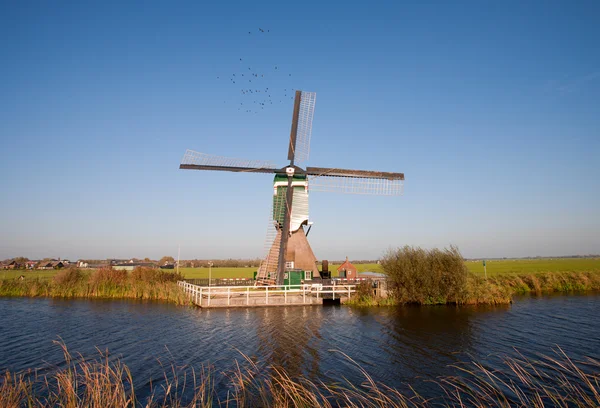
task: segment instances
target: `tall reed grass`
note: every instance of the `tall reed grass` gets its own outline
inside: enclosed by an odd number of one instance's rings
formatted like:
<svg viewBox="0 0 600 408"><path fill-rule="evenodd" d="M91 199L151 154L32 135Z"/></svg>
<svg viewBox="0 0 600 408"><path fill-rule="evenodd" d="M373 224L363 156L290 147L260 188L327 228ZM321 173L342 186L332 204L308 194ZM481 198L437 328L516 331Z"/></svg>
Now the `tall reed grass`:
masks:
<svg viewBox="0 0 600 408"><path fill-rule="evenodd" d="M120 298L127 299L160 300L180 304L189 304L188 300L178 287L176 282L183 279L182 275L174 272L168 272L158 269L139 267L130 272L104 267L88 273L76 268L70 268L62 270L51 279L26 279L0 280L0 296L58 297L65 298Z"/></svg>
<svg viewBox="0 0 600 408"><path fill-rule="evenodd" d="M340 353L340 358L350 362L360 374L362 381L357 384L346 380L334 383L309 379L303 375L293 376L281 367L271 366L266 370L248 358L225 375L219 386L229 390L226 397L221 397L215 381L215 368L200 367L198 370L172 367L164 372L164 381L144 396L137 395L134 380L128 367L119 360L110 360L105 352L96 359L74 358L62 343L66 364L52 372L42 375L32 372L14 373L7 371L0 379L0 407L34 406L39 407L238 407L362 407L366 408L411 407L600 407L600 362L591 358L575 360L558 348L553 356L543 356L535 361L521 356L504 358L500 368L493 370L478 362L454 367L457 374L431 380L438 386L435 395L421 396L414 390L420 385L414 382L398 389L376 381L366 371L347 356Z"/></svg>

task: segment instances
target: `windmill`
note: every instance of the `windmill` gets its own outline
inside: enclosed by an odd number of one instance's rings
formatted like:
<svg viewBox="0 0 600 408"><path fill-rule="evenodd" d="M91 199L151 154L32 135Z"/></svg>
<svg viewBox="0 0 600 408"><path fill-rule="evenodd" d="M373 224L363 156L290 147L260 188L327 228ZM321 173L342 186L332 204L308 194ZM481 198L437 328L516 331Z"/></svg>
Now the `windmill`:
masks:
<svg viewBox="0 0 600 408"><path fill-rule="evenodd" d="M283 284L285 271L289 269L299 269L313 272L313 277L319 277L316 258L307 240L307 235L311 227L308 220L308 191L322 191L361 194L386 195L402 195L404 173L398 173L331 168L311 167L302 168L297 165L307 160L309 156L312 125L316 97L316 93L297 90L295 96L291 130L288 147L288 155L289 165L281 168L269 162L254 160L243 160L205 154L187 150L180 165L180 169L221 171L274 174L273 203L267 236L267 252L257 272L257 285ZM308 225L308 231L303 229Z"/></svg>

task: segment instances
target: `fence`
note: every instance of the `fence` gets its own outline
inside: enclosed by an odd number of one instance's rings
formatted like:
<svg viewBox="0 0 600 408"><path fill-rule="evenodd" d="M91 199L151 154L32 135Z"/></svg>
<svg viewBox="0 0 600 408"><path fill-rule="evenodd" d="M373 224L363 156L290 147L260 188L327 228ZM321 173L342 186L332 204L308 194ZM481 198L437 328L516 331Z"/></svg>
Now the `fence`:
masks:
<svg viewBox="0 0 600 408"><path fill-rule="evenodd" d="M340 284L327 285L319 284L288 285L259 287L249 286L212 286L208 287L200 286L179 280L178 284L190 298L192 302L202 307L235 307L289 305L301 305L322 303L323 298L339 299L343 297L349 297L356 292L356 285Z"/></svg>

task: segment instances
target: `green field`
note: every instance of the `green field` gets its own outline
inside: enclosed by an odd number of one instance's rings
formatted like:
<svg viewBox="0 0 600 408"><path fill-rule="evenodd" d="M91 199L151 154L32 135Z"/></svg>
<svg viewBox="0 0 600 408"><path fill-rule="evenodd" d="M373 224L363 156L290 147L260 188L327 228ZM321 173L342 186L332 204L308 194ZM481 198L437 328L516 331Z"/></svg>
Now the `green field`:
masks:
<svg viewBox="0 0 600 408"><path fill-rule="evenodd" d="M486 260L488 276L520 274L533 274L541 272L570 272L591 271L600 272L600 258L583 259L579 258L563 258L559 259L508 260ZM252 278L254 272L258 268L230 268L222 267L218 268L212 267L212 279L225 278ZM28 278L47 278L52 276L57 272L53 270L5 270L0 272L0 279L13 279L22 275ZM209 278L209 268L180 268L180 272L188 279ZM484 275L482 261L466 261L467 268L472 272L478 275ZM379 264L355 264L359 272L369 271L376 272L384 272ZM330 264L329 269L333 272L333 276L337 276L337 265Z"/></svg>
<svg viewBox="0 0 600 408"><path fill-rule="evenodd" d="M600 258L562 258L558 259L506 260L490 260L486 261L487 276L520 274L518 275L533 274L543 272L580 272L589 271L600 272ZM481 261L467 261L466 264L469 270L474 273L480 275L484 275L484 269Z"/></svg>
<svg viewBox="0 0 600 408"><path fill-rule="evenodd" d="M59 271L55 270L0 270L0 279L12 279L17 278L22 275L27 278L37 278L44 279L49 278L55 275Z"/></svg>

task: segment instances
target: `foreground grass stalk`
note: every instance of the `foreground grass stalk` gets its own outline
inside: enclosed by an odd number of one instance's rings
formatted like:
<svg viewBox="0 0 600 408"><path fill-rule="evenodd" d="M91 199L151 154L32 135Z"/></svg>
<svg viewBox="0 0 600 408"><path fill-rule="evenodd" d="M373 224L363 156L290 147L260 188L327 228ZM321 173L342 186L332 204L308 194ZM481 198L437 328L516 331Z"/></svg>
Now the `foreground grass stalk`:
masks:
<svg viewBox="0 0 600 408"><path fill-rule="evenodd" d="M177 368L173 365L170 370L165 370L165 379L160 387L141 399L135 395L132 376L127 366L118 360L111 362L107 353L100 353L100 357L94 360L86 360L81 356L73 358L64 345L59 343L65 355L66 366L43 376L6 372L0 379L0 406L8 408L26 406L45 407L212 407L341 407L385 408L390 407L472 407L504 407L515 406L540 407L595 407L600 405L600 362L594 359L572 360L562 349L556 349L553 356L543 356L538 360L531 360L522 356L505 358L500 369L493 370L478 362L456 367L456 375L438 378L434 381L439 387L438 394L424 398L414 391L413 383L400 390L377 382L360 366L342 353L340 358L351 362L363 379L359 384L346 380L336 383L314 382L302 375L292 377L283 367L273 366L262 369L245 357L247 363L243 368L239 365L230 373L225 374L230 383L220 385L231 389L226 399L219 400L213 377L214 369L201 368L197 373L192 367Z"/></svg>

